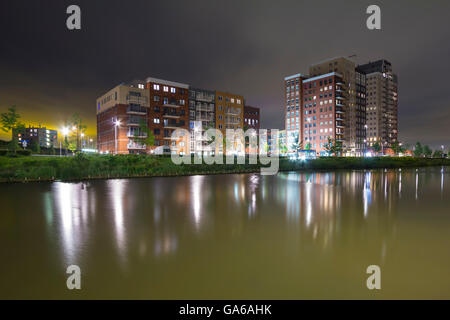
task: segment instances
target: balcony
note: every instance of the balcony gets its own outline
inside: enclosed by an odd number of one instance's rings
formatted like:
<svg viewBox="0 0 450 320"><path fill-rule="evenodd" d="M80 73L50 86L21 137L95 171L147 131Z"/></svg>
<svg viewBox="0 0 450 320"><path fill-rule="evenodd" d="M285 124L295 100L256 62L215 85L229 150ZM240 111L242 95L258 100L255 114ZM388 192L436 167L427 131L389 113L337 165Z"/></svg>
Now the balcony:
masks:
<svg viewBox="0 0 450 320"><path fill-rule="evenodd" d="M127 107L127 114L137 114L146 115L147 113L147 108L139 105L131 105Z"/></svg>
<svg viewBox="0 0 450 320"><path fill-rule="evenodd" d="M336 128L344 128L344 126L343 122L339 121L336 121Z"/></svg>
<svg viewBox="0 0 450 320"><path fill-rule="evenodd" d="M143 96L137 96L127 95L126 98L127 103L130 104L130 103L144 105L148 105L148 101L147 97Z"/></svg>
<svg viewBox="0 0 450 320"><path fill-rule="evenodd" d="M336 101L336 106L341 107L342 107L345 105L339 100Z"/></svg>
<svg viewBox="0 0 450 320"><path fill-rule="evenodd" d="M336 99L342 99L340 100L346 99L345 96L344 96L340 94L338 95L336 95Z"/></svg>
<svg viewBox="0 0 450 320"><path fill-rule="evenodd" d="M342 108L338 107L336 107L335 110L336 113L340 113L338 114L344 113L344 110ZM338 106L338 104L335 105Z"/></svg>
<svg viewBox="0 0 450 320"><path fill-rule="evenodd" d="M141 138L147 138L147 134L143 132L138 131L128 130L127 133L127 137L130 138L136 138L134 137Z"/></svg>
<svg viewBox="0 0 450 320"><path fill-rule="evenodd" d="M135 149L144 150L146 149L146 145L144 144L140 144L133 141L129 141L127 145L127 148L130 149Z"/></svg>
<svg viewBox="0 0 450 320"><path fill-rule="evenodd" d="M129 126L139 126L141 121L144 120L145 122L145 119L140 117L129 117L127 120L126 125Z"/></svg>
<svg viewBox="0 0 450 320"><path fill-rule="evenodd" d="M163 124L165 129L166 128L171 128L175 129L184 127L185 126L179 123L173 122L165 122Z"/></svg>
<svg viewBox="0 0 450 320"><path fill-rule="evenodd" d="M169 107L176 108L184 107L184 105L179 105L176 100L171 100L166 103L163 103L164 108L165 107Z"/></svg>
<svg viewBox="0 0 450 320"><path fill-rule="evenodd" d="M163 115L163 117L168 118L180 118L180 114L176 112L164 112Z"/></svg>

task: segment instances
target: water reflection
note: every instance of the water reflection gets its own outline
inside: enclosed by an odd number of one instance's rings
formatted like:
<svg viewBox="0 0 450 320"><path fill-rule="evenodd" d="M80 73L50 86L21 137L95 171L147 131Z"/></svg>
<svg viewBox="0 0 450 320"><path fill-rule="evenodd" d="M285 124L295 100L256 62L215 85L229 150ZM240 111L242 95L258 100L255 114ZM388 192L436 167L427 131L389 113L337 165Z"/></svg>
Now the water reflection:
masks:
<svg viewBox="0 0 450 320"><path fill-rule="evenodd" d="M37 220L38 214L27 217L36 225L31 234L37 238L36 233L43 232L50 241L42 245L59 248L57 260L64 265L88 263L98 266L98 270L109 270L115 273L139 274L139 278L152 278L149 288L165 289L157 278L166 276L181 281L178 277L181 267L185 277L206 273L219 279L225 287L227 282L223 277L234 268L246 274L246 279L268 266L282 265L278 272L295 279L300 275L286 267L292 265L300 268L310 263L312 269L322 267L322 262L344 266L353 259L383 265L399 256L398 246L410 247L408 242L416 242L417 235L405 227L405 223L413 224L436 212L441 213L449 207L450 189L443 186L449 179L448 168L417 170L383 170L316 172L281 172L275 176L261 176L257 174L204 176L147 179L94 181L87 183L59 183L48 184L44 191L36 194L32 188L22 190L23 197L30 200L37 213L42 211L43 231ZM421 242L437 234L441 236L440 241L446 242L439 219L427 220L429 230L422 230ZM20 207L6 196L2 200L8 208L19 208L26 213L27 207ZM432 249L423 247L420 252L427 252ZM15 193L7 189L3 194ZM415 248L421 248L419 243L415 243Z"/></svg>

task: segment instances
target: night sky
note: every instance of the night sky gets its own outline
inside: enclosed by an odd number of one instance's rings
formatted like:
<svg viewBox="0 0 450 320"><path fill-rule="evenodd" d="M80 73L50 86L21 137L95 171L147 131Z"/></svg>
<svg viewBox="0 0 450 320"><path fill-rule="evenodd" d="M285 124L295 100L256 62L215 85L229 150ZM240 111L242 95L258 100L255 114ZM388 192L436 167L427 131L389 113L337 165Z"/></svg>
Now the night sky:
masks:
<svg viewBox="0 0 450 320"><path fill-rule="evenodd" d="M383 58L390 61L399 78L399 139L412 144L418 140L436 147L443 144L450 149L450 1L299 1L245 1L194 1L147 1L53 0L42 1L0 0L0 112L4 112L9 105L16 105L26 123L42 124L57 129L76 111L87 121L89 134L95 134L95 99L117 84L150 76L190 84L198 87L227 91L244 95L248 104L261 107L263 128L283 128L283 77L295 73L307 73L309 64L331 57L357 55L355 60L358 64ZM366 7L371 4L379 4L382 12L382 31L371 31L366 28ZM82 31L69 31L66 27L66 8L71 4L80 5L82 12Z"/></svg>

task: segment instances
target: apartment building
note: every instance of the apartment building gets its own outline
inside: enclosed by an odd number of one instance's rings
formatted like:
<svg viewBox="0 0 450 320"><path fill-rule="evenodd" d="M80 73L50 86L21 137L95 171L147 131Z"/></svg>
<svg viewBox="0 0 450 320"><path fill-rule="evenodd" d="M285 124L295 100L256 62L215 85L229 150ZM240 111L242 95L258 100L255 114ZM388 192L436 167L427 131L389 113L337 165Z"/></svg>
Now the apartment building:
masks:
<svg viewBox="0 0 450 320"><path fill-rule="evenodd" d="M315 150L318 155L327 155L326 149L329 138L334 141L344 142L344 134L346 126L345 121L346 113L347 99L344 93L346 85L341 74L334 72L329 73L306 79L302 81L304 91L303 96L303 103L302 107L303 121L301 125L302 129L300 133L301 140L305 149Z"/></svg>
<svg viewBox="0 0 450 320"><path fill-rule="evenodd" d="M250 128L254 129L258 131L260 128L260 109L256 107L246 105L245 107L244 105L244 124L243 122L244 127Z"/></svg>
<svg viewBox="0 0 450 320"><path fill-rule="evenodd" d="M243 96L225 92L217 91L215 93L216 117L216 128L221 130L225 135L226 129L238 129L243 128L244 104L244 100Z"/></svg>
<svg viewBox="0 0 450 320"><path fill-rule="evenodd" d="M295 152L297 149L302 148L302 142L301 129L304 117L303 116L303 103L302 105L304 89L303 88L303 80L307 79L308 77L299 73L284 78L285 108L285 135L288 152Z"/></svg>
<svg viewBox="0 0 450 320"><path fill-rule="evenodd" d="M53 147L54 148L58 148L58 134L56 130L49 129L45 127L41 127L41 124L37 127L31 127L25 128L25 131L17 134L19 143L25 145L29 147L33 144L39 145L40 147L49 148Z"/></svg>
<svg viewBox="0 0 450 320"><path fill-rule="evenodd" d="M126 84L120 84L97 99L97 131L98 151L102 153L122 154L133 153L163 153L174 152L182 154L204 151L203 147L208 143L201 138L204 131L209 128L215 128L220 129L224 135L227 129L242 129L244 121L244 97L240 95L191 87L187 84L149 77L145 80L136 80ZM172 133L178 128L186 129L189 133L191 139L190 143L186 143L188 139L184 137L173 138ZM147 130L151 130L154 137L154 147L140 143L141 139L147 137ZM259 126L259 108L257 125Z"/></svg>
<svg viewBox="0 0 450 320"><path fill-rule="evenodd" d="M216 119L215 112L216 114L215 99L215 91L207 90L206 89L190 88L189 91L189 127L191 134L190 148L191 153L210 152L212 151L207 147L209 143L203 138L205 129L216 128Z"/></svg>
<svg viewBox="0 0 450 320"><path fill-rule="evenodd" d="M397 75L393 73L391 63L383 59L358 66L357 70L366 75L367 89L367 114L366 118L367 126L367 141L370 146L377 142L384 146L388 146L398 140L398 84Z"/></svg>
<svg viewBox="0 0 450 320"><path fill-rule="evenodd" d="M328 73L335 72L342 75L342 79L346 85L342 89L342 96L346 99L345 129L343 142L344 154L348 156L361 156L365 153L366 145L366 128L365 85L365 73L361 71L357 72L355 64L352 60L344 57L336 57L313 64L309 67L309 72L312 77Z"/></svg>
<svg viewBox="0 0 450 320"><path fill-rule="evenodd" d="M181 83L165 80L150 77L146 79L146 87L149 92L150 105L149 114L149 128L153 129L153 134L155 138L154 146L149 148L149 151L158 153L167 152L170 148L172 152L183 154L189 152L189 146L185 142L183 138L172 139L173 131L180 128L189 130L189 85Z"/></svg>
<svg viewBox="0 0 450 320"><path fill-rule="evenodd" d="M120 154L137 153L145 153L148 148L144 145L137 143L134 138L136 136L145 137L147 133L141 132L140 125L142 123L148 124L149 110L149 93L143 82L138 84L122 84L115 87L97 99L97 148L100 153Z"/></svg>

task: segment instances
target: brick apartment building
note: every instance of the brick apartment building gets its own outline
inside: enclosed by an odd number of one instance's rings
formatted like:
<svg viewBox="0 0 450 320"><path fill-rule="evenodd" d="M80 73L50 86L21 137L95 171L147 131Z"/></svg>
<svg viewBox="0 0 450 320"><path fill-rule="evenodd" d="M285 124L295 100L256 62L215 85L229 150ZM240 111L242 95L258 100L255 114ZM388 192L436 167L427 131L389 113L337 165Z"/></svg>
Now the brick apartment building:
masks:
<svg viewBox="0 0 450 320"><path fill-rule="evenodd" d="M206 143L195 139L201 140L202 133L209 128L218 128L225 135L227 129L236 129L243 128L244 114L244 96L220 91L192 88L187 84L148 77L145 81L136 80L128 84L122 84L112 89L97 99L97 126L98 152L105 153L123 154L134 153L159 153L176 152L181 154L200 151ZM146 146L136 141L135 136L145 138L147 134L140 129L143 122L154 135L154 146ZM172 134L178 127L190 131L191 144L186 145L187 139L181 138L173 140Z"/></svg>
<svg viewBox="0 0 450 320"><path fill-rule="evenodd" d="M312 149L319 155L324 153L327 137L343 142L343 155L350 156L363 156L369 147L378 141L385 147L397 141L398 131L398 107L397 76L393 73L391 64L384 59L355 67L353 60L343 57L329 59L309 66L310 75L296 74L284 78L286 144L290 152L299 147L306 148L309 142Z"/></svg>
<svg viewBox="0 0 450 320"><path fill-rule="evenodd" d="M245 126L248 128L252 128L258 131L260 128L260 109L256 107L246 105L245 107L244 105L244 128Z"/></svg>

